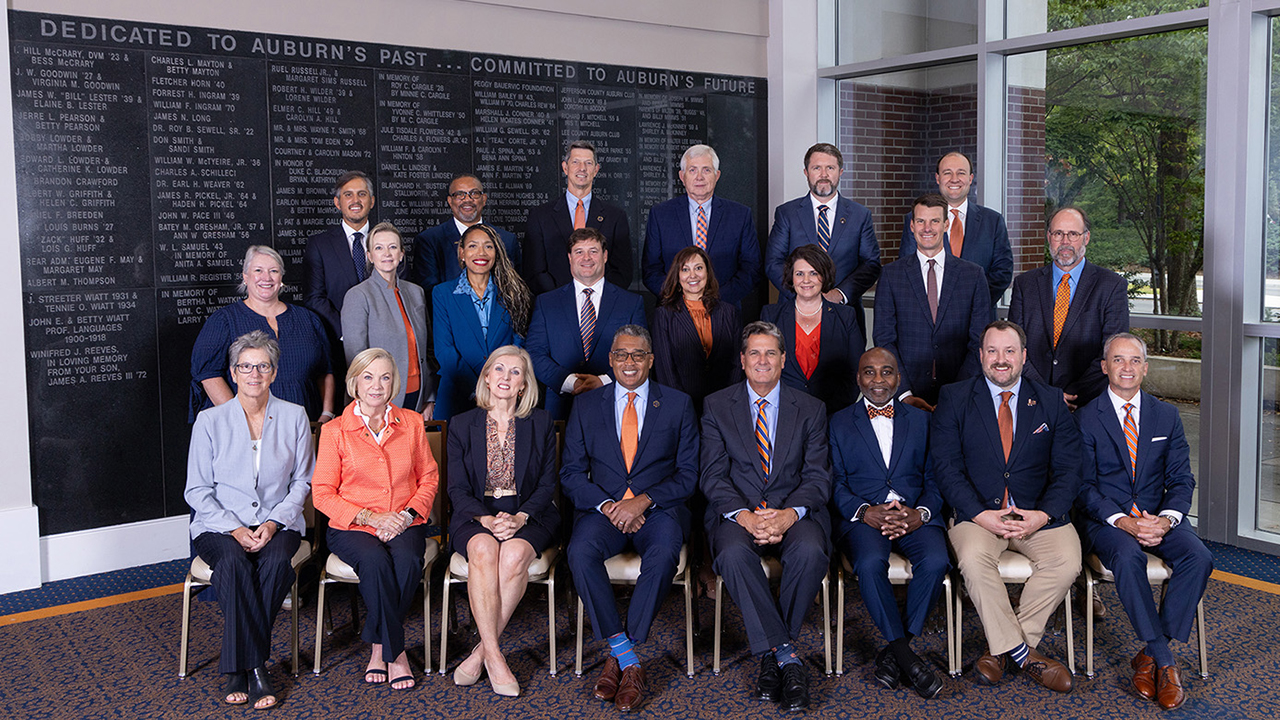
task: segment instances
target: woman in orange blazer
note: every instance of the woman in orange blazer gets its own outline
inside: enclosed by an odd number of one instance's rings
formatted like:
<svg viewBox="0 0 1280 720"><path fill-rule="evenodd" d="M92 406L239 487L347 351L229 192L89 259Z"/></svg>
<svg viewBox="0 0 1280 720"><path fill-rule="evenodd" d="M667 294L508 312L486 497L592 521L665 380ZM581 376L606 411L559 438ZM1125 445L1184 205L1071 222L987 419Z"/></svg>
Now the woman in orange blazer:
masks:
<svg viewBox="0 0 1280 720"><path fill-rule="evenodd" d="M361 579L359 588L368 610L361 638L373 645L364 680L368 683L390 682L393 689L406 691L416 684L404 650L403 622L422 576L427 520L438 487L438 469L426 438L422 415L393 405L390 400L398 395L402 379L391 355L382 348L370 348L356 355L347 371L347 391L354 399L340 417L323 426L312 488L314 507L330 519L327 537L330 549L353 568Z"/></svg>

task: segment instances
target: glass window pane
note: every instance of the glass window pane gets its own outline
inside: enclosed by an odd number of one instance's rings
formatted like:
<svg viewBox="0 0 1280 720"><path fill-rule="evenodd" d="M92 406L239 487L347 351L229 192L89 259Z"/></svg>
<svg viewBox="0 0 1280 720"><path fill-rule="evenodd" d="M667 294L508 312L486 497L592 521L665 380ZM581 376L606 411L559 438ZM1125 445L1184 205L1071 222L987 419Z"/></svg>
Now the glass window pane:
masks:
<svg viewBox="0 0 1280 720"><path fill-rule="evenodd" d="M1268 338L1263 340L1262 375L1260 399L1259 456L1259 468L1256 502L1255 529L1280 533L1280 405L1277 401L1280 397L1280 340Z"/></svg>
<svg viewBox="0 0 1280 720"><path fill-rule="evenodd" d="M870 208L884 263L896 259L907 213L913 199L922 193L938 191L934 176L937 158L955 149L974 155L977 142L977 108L976 63L971 62L920 70L840 81L838 142L846 164L840 192Z"/></svg>
<svg viewBox="0 0 1280 720"><path fill-rule="evenodd" d="M837 0L837 63L842 64L881 59L931 50L969 45L977 42L978 0L896 0L892 3L881 0Z"/></svg>
<svg viewBox="0 0 1280 720"><path fill-rule="evenodd" d="M1261 319L1265 322L1280 322L1280 104L1280 22L1280 17L1271 19L1271 48L1270 87L1268 121L1266 215L1264 226L1264 282Z"/></svg>
<svg viewBox="0 0 1280 720"><path fill-rule="evenodd" d="M1200 352L1201 333L1179 333L1180 352L1161 355L1152 351L1149 357L1148 373L1143 385L1143 390L1158 398L1174 405L1178 410L1190 448L1190 465L1197 482L1193 497L1190 515L1194 517L1198 514L1198 497L1201 481L1199 470L1201 373ZM1158 331L1144 328L1136 328L1132 330L1147 342L1149 347L1156 346Z"/></svg>
<svg viewBox="0 0 1280 720"><path fill-rule="evenodd" d="M1006 0L1007 37L1017 37L1049 31L1061 30L1203 7L1208 6L1208 0Z"/></svg>
<svg viewBox="0 0 1280 720"><path fill-rule="evenodd" d="M1045 217L1056 208L1071 204L1085 209L1092 223L1087 258L1130 279L1132 312L1188 316L1201 315L1204 235L1204 137L1207 31L1199 28L1009 57L1008 66L1007 170L1008 174L1007 223L1015 250L1016 273L1045 263ZM1178 353L1184 339L1178 333L1158 332L1152 349L1155 354Z"/></svg>

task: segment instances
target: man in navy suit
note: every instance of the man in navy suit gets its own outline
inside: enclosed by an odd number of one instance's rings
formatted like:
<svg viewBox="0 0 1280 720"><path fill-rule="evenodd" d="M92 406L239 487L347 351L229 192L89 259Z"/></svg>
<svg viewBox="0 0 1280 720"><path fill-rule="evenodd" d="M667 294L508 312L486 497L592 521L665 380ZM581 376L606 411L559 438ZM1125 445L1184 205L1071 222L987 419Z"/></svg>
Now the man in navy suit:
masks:
<svg viewBox="0 0 1280 720"><path fill-rule="evenodd" d="M911 638L919 635L939 593L950 566L941 517L941 500L928 455L929 415L893 399L900 383L897 362L887 349L876 347L861 355L857 377L864 399L833 415L829 433L835 506L841 517L837 541L856 573L862 597L874 623L889 644L876 655L874 677L889 690L903 682L927 699L937 696L943 682L909 646ZM908 587L906 613L900 613L887 575L890 551L903 553L911 563L913 577Z"/></svg>
<svg viewBox="0 0 1280 720"><path fill-rule="evenodd" d="M781 331L769 322L754 322L744 328L740 358L747 380L705 398L702 431L700 486L708 502L705 524L714 566L741 612L752 652L761 655L761 668L753 698L781 703L785 710L798 713L809 706L808 676L794 643L808 608L812 606L829 566L830 517L827 508L831 497L826 414L823 402L779 382L786 358ZM776 602L760 560L764 554L778 555L782 565L781 587Z"/></svg>
<svg viewBox="0 0 1280 720"><path fill-rule="evenodd" d="M974 176L972 159L963 153L954 150L941 157L936 166L935 178L939 191L948 203L946 226L948 237L943 249L947 254L959 257L979 265L984 271L990 295L990 302L993 308L1011 283L1013 270L1013 258L1005 221L1000 213L968 200ZM911 225L913 215L909 214L905 220L898 258L908 257L915 250L916 244Z"/></svg>
<svg viewBox="0 0 1280 720"><path fill-rule="evenodd" d="M881 275L875 298L874 342L894 354L901 366L903 401L932 412L941 386L979 374L978 353L982 331L992 318L985 277L980 267L964 259L948 255L943 251L947 202L940 194L925 194L914 201L912 226L917 251L887 265Z"/></svg>
<svg viewBox="0 0 1280 720"><path fill-rule="evenodd" d="M537 380L546 386L546 408L555 421L568 419L574 396L610 383L609 340L620 327L627 324L645 325L643 299L605 280L605 270L609 255L607 241L601 232L593 228L582 228L569 235L568 260L574 280L564 286L542 294L536 298L525 346L532 356Z"/></svg>
<svg viewBox="0 0 1280 720"><path fill-rule="evenodd" d="M687 503L697 485L699 441L691 398L679 391L648 381L654 358L648 330L637 325L624 325L614 335L610 360L616 383L585 394L576 401L566 428L560 486L575 508L575 523L566 554L577 591L587 611L597 640L607 640L611 651L593 692L597 700L612 701L621 712L637 709L647 687L645 674L633 646L645 642L653 619L672 584L682 546L689 536L690 515ZM640 572L629 604L625 631L620 618L604 562L629 548L641 557Z"/></svg>
<svg viewBox="0 0 1280 720"><path fill-rule="evenodd" d="M997 319L984 331L981 358L983 375L943 387L932 419L931 456L939 488L955 515L949 536L970 597L974 600L990 650L976 662L979 684L997 684L1015 664L1043 686L1059 692L1071 691L1071 673L1061 664L1036 650L1049 616L1062 602L1081 569L1080 543L1068 516L1078 490L1081 458L1079 429L1056 389L1021 375L1026 356L1025 337L1018 325ZM998 570L998 558L1007 549L1029 558L1035 570L1023 586L1019 608L1015 613Z"/></svg>
<svg viewBox="0 0 1280 720"><path fill-rule="evenodd" d="M761 261L759 243L751 210L744 205L713 196L720 173L720 161L713 148L706 145L694 145L686 150L681 159L679 176L686 189L686 197L669 199L650 208L646 230L643 267L644 285L658 297L674 256L685 247L696 244L707 252L720 287L721 300L741 308L743 299L754 292L759 281Z"/></svg>
<svg viewBox="0 0 1280 720"><path fill-rule="evenodd" d="M483 222L482 213L487 201L487 196L479 179L473 174L458 174L449 183L446 201L452 216L450 220L425 230L415 237L413 243L414 260L411 280L425 289L428 299L434 286L447 280L455 280L462 272L457 260L457 245L463 232L472 226ZM521 248L514 233L495 227L513 265L518 272L521 267Z"/></svg>
<svg viewBox="0 0 1280 720"><path fill-rule="evenodd" d="M372 179L361 171L351 171L339 176L334 187L334 203L343 218L340 224L310 238L305 249L304 260L303 305L320 316L330 334L331 343L335 343L335 357L342 358L341 308L347 291L368 277L365 241L369 230L369 216L375 202Z"/></svg>
<svg viewBox="0 0 1280 720"><path fill-rule="evenodd" d="M526 228L522 274L531 291L536 295L564 286L572 279L570 267L564 260L569 237L574 230L586 227L596 229L604 235L613 251L605 271L608 282L626 289L630 287L632 280L631 228L625 210L594 195L593 188L599 165L594 145L585 139L569 143L561 168L567 179L566 193L530 210Z"/></svg>
<svg viewBox="0 0 1280 720"><path fill-rule="evenodd" d="M827 301L853 305L865 337L867 333L861 297L876 282L881 272L880 252L870 211L862 205L839 195L839 184L843 169L843 158L839 149L828 143L817 143L806 151L804 172L810 190L809 194L781 205L776 210L765 253L765 274L784 298L792 296L784 284L785 260L791 251L805 244L817 244L830 255L835 267L834 288L825 294Z"/></svg>
<svg viewBox="0 0 1280 720"><path fill-rule="evenodd" d="M1052 261L1050 265L1023 273L1014 281L1008 319L1023 327L1027 337L1027 377L1060 388L1067 404L1073 410L1090 402L1105 390L1108 381L1101 370L1103 339L1129 330L1129 306L1126 281L1117 274L1088 262L1084 256L1090 239L1090 225L1084 210L1066 206L1055 213L1049 225L1048 246Z"/></svg>
<svg viewBox="0 0 1280 720"><path fill-rule="evenodd" d="M1145 342L1130 333L1111 335L1104 348L1103 369L1110 383L1106 392L1076 414L1083 435L1083 484L1078 503L1085 544L1114 573L1117 591L1138 636L1147 646L1130 662L1135 672L1132 682L1137 693L1169 710L1180 706L1185 699L1177 660L1169 647L1169 639L1188 641L1194 615L1212 569L1212 555L1184 519L1190 509L1195 482L1190 465L1189 448L1177 409L1140 390L1148 369ZM1146 552L1164 559L1173 569L1161 608L1157 610L1148 581Z"/></svg>

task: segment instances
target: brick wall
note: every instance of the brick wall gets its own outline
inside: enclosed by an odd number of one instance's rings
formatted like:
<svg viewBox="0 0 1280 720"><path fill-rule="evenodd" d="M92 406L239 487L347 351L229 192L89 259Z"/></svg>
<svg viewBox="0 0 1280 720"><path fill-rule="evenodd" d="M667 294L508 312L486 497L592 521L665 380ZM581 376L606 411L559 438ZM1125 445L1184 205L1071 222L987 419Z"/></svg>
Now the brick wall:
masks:
<svg viewBox="0 0 1280 720"><path fill-rule="evenodd" d="M1010 87L1008 91L1006 167L1006 193L1005 218L1014 255L1015 275L1022 272L1045 264L1046 225L1045 212L1045 91L1039 88Z"/></svg>

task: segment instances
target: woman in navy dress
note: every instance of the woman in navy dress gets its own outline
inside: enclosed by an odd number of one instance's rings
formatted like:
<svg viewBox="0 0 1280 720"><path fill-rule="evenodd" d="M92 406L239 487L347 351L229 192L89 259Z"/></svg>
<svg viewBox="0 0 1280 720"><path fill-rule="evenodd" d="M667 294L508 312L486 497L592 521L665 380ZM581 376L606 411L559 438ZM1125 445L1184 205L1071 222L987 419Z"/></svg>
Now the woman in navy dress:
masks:
<svg viewBox="0 0 1280 720"><path fill-rule="evenodd" d="M200 410L225 403L235 397L236 385L229 373L228 351L235 338L260 329L278 342L281 352L272 392L278 398L304 407L310 420L324 422L334 417L335 382L332 373L328 338L319 317L305 308L283 302L279 297L283 284L284 267L282 257L271 247L255 245L248 248L245 256L240 290L247 297L217 310L205 322L192 349L189 422L193 422Z"/></svg>
<svg viewBox="0 0 1280 720"><path fill-rule="evenodd" d="M496 231L487 225L477 224L468 229L459 241L458 252L459 264L463 269L458 278L440 283L432 291L434 349L439 368L434 419L445 420L475 406L474 389L482 367L494 349L507 345L522 345L528 328L532 305L531 293L515 270Z"/></svg>

